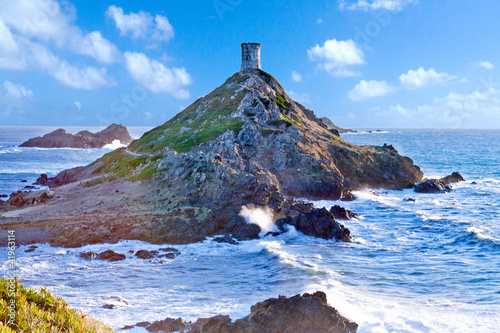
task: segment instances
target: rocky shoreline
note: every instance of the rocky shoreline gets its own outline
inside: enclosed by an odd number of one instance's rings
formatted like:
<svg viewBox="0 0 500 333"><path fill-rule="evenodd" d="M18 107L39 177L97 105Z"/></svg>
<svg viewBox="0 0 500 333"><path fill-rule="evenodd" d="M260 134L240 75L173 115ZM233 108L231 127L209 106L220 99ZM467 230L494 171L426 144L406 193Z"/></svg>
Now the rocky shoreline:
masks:
<svg viewBox="0 0 500 333"><path fill-rule="evenodd" d="M299 294L292 297L280 296L276 298L271 298L253 305L249 315L233 322L229 316L219 315L208 318L201 318L193 322L187 322L181 318L167 318L153 323L145 322L123 327L122 330L127 330L136 327L144 327L148 332L168 333L173 332L196 333L245 333L268 332L294 332L337 333L353 333L357 331L357 324L340 315L338 311L327 303L327 297L324 292L318 291L312 294Z"/></svg>

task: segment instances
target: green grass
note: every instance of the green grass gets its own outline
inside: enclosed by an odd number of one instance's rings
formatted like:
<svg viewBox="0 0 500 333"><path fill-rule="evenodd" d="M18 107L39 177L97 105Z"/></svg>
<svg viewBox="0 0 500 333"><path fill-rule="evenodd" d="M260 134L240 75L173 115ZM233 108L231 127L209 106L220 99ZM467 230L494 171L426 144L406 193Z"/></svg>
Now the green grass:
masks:
<svg viewBox="0 0 500 333"><path fill-rule="evenodd" d="M276 98L273 98L273 101L277 103L280 107L288 111L290 111L290 105L286 100L284 96L278 93L276 93Z"/></svg>
<svg viewBox="0 0 500 333"><path fill-rule="evenodd" d="M51 332L55 333L62 332L96 333L113 332L113 330L100 322L89 317L82 313L70 308L64 300L53 295L46 288L34 289L25 287L15 281L12 293L9 284L9 280L2 278L0 281L0 332L6 333L21 332ZM15 318L9 326L9 306L12 301L15 307Z"/></svg>
<svg viewBox="0 0 500 333"><path fill-rule="evenodd" d="M157 155L153 157L142 156L140 157L133 156L126 152L123 147L105 155L92 164L100 164L93 172L93 174L111 173L115 173L117 178L122 178L133 173L134 170L140 166L145 164L152 160L155 161L161 158L161 155ZM106 180L102 179L95 182L91 182L84 185L88 187L108 181L115 180L113 179Z"/></svg>
<svg viewBox="0 0 500 333"><path fill-rule="evenodd" d="M144 168L137 174L131 177L129 180L133 182L138 181L150 180L155 174L159 172L155 166L156 165L149 165Z"/></svg>

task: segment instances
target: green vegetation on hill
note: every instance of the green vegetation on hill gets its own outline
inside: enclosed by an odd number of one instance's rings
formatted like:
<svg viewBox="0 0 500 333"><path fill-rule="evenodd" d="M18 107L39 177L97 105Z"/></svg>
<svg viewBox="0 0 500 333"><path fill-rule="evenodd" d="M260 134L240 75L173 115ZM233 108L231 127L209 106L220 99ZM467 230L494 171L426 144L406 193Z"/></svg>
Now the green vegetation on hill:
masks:
<svg viewBox="0 0 500 333"><path fill-rule="evenodd" d="M25 332L68 332L95 333L114 332L112 329L76 310L70 308L64 300L53 295L43 288L37 290L22 286L17 280L15 283L14 293L11 292L10 280L2 278L0 281L0 332L4 333ZM14 325L9 324L10 305L15 303L15 316Z"/></svg>
<svg viewBox="0 0 500 333"><path fill-rule="evenodd" d="M203 98L198 99L184 110L162 125L144 134L140 139L133 142L129 147L131 150L139 152L153 152L166 147L172 148L178 152L185 152L190 150L194 147L212 140L229 130L239 133L244 123L244 122L236 118L230 116L236 109L247 92L247 88L237 85L248 78L248 76L237 73L232 76L222 85Z"/></svg>

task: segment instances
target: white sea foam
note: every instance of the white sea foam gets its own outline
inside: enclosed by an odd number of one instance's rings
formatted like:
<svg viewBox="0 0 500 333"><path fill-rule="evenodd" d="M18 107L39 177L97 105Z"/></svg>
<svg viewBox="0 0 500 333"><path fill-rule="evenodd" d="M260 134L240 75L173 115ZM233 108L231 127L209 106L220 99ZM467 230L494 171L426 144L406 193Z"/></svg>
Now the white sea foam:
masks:
<svg viewBox="0 0 500 333"><path fill-rule="evenodd" d="M251 206L243 206L239 214L246 219L247 223L256 224L261 228L261 232L259 234L260 237L262 237L269 232L277 232L278 230L277 226L274 224L272 211L267 207L258 207L250 205Z"/></svg>
<svg viewBox="0 0 500 333"><path fill-rule="evenodd" d="M108 149L112 149L114 150L122 147L126 147L127 145L121 143L120 140L116 139L114 140L113 140L111 144L107 144L102 148Z"/></svg>

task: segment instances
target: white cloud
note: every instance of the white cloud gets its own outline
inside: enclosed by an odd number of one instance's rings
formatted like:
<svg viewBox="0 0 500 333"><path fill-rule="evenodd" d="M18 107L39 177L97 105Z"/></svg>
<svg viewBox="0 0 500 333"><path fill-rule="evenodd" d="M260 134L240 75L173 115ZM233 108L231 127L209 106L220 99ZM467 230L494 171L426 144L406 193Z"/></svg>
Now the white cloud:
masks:
<svg viewBox="0 0 500 333"><path fill-rule="evenodd" d="M424 127L459 127L466 126L470 128L476 127L491 128L498 128L500 124L500 90L492 88L484 91L475 91L465 94L451 93L443 98L436 98L431 104L419 106L415 108L406 108L398 104L390 107L386 110L376 113L376 118L386 125L395 126Z"/></svg>
<svg viewBox="0 0 500 333"><path fill-rule="evenodd" d="M363 80L358 84L356 85L354 89L350 91L348 95L351 100L357 101L366 99L385 95L390 93L394 93L398 88L388 85L385 81L373 81L375 80L367 81Z"/></svg>
<svg viewBox="0 0 500 333"><path fill-rule="evenodd" d="M487 61L479 61L475 63L477 64L475 65L482 67L486 69L494 69L495 67L491 62Z"/></svg>
<svg viewBox="0 0 500 333"><path fill-rule="evenodd" d="M310 103L310 99L309 95L305 93L304 94L293 92L295 91L289 91L287 92L289 96L289 97L293 99L293 100L302 104L305 104Z"/></svg>
<svg viewBox="0 0 500 333"><path fill-rule="evenodd" d="M432 68L426 70L421 66L417 71L409 70L407 74L402 74L399 78L402 86L409 89L414 89L424 87L424 86L440 84L448 82L456 78L456 76L451 76L446 73L438 73Z"/></svg>
<svg viewBox="0 0 500 333"><path fill-rule="evenodd" d="M31 69L44 71L55 78L64 85L79 89L96 89L105 86L112 86L116 84L114 80L108 77L104 68L99 69L89 66L82 68L78 68L71 65L66 61L56 56L45 46L39 43L31 41L25 37L13 34L0 19L0 68L15 70L26 70ZM7 44L2 44L5 39Z"/></svg>
<svg viewBox="0 0 500 333"><path fill-rule="evenodd" d="M302 75L296 71L294 71L296 70L292 71L291 77L294 82L301 82L302 80Z"/></svg>
<svg viewBox="0 0 500 333"><path fill-rule="evenodd" d="M99 62L108 64L116 61L120 59L121 55L116 46L101 36L101 32L95 31L94 32L87 34L81 42L80 45L80 53L88 55L94 58Z"/></svg>
<svg viewBox="0 0 500 333"><path fill-rule="evenodd" d="M351 1L339 0L339 9L356 10L362 10L366 11L371 10L378 10L382 9L394 11L399 11L403 10L406 5L410 4L414 4L418 3L418 0L359 0Z"/></svg>
<svg viewBox="0 0 500 333"><path fill-rule="evenodd" d="M125 36L130 34L132 38L145 38L149 27L152 23L152 18L150 14L142 11L136 13L124 14L123 9L119 7L113 5L108 8L106 15L114 20L117 28L119 29L122 36Z"/></svg>
<svg viewBox="0 0 500 333"><path fill-rule="evenodd" d="M75 107L79 110L81 109L81 105L82 106L80 101L75 101L74 103Z"/></svg>
<svg viewBox="0 0 500 333"><path fill-rule="evenodd" d="M155 20L156 24L156 28L152 38L163 41L167 41L173 38L175 33L173 28L166 17L158 15L156 15Z"/></svg>
<svg viewBox="0 0 500 333"><path fill-rule="evenodd" d="M54 0L18 0L14 1L0 0L0 19L8 27L17 34L29 40L34 39L45 43L52 42L59 48L67 47L76 54L88 55L100 62L105 63L110 63L118 61L119 57L119 52L115 45L103 38L100 32L95 31L85 35L73 22L76 18L76 11L74 7L67 2L60 3Z"/></svg>
<svg viewBox="0 0 500 333"><path fill-rule="evenodd" d="M135 39L145 39L150 37L156 40L163 41L168 41L174 37L174 30L166 16L156 15L154 19L150 13L142 11L135 13L124 14L124 12L122 8L111 5L106 12L107 16L114 20L116 26L120 31L120 36L129 36Z"/></svg>
<svg viewBox="0 0 500 333"><path fill-rule="evenodd" d="M325 41L324 46L319 46L318 44L307 51L310 60L320 62L320 68L325 70L333 76L342 77L355 76L360 75L347 67L365 64L363 51L359 48L353 40L342 41L338 41L335 39Z"/></svg>
<svg viewBox="0 0 500 333"><path fill-rule="evenodd" d="M126 66L128 71L134 80L154 93L167 92L176 98L183 99L189 98L189 92L183 88L192 83L191 78L184 68L168 68L158 61L149 59L144 53L126 52L125 55Z"/></svg>
<svg viewBox="0 0 500 333"><path fill-rule="evenodd" d="M27 89L23 86L18 84L14 84L8 81L4 81L4 87L8 95L9 95L14 98L30 97L34 94L33 93L32 91Z"/></svg>

